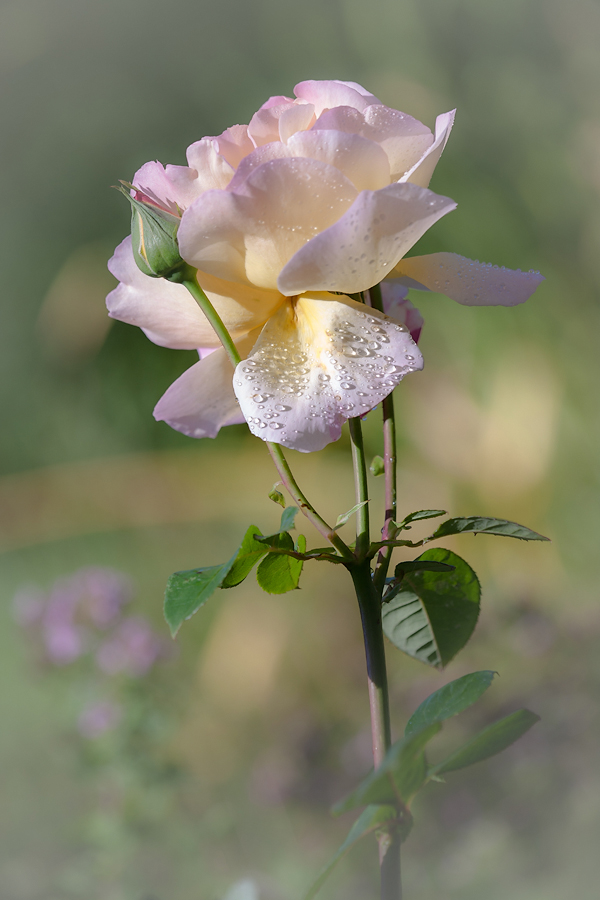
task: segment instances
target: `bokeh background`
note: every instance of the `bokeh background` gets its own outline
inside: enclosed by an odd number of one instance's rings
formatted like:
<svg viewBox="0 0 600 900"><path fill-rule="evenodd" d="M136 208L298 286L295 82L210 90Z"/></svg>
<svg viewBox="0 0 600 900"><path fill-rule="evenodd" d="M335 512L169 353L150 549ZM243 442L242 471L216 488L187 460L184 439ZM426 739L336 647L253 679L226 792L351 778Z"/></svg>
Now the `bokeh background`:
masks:
<svg viewBox="0 0 600 900"><path fill-rule="evenodd" d="M432 690L476 667L501 673L480 706L446 729L441 749L521 704L537 711L543 721L508 753L429 788L415 808L417 823L403 855L409 900L552 900L597 898L600 828L598 543L600 536L598 377L600 217L600 7L596 0L309 0L170 0L2 0L0 5L2 266L1 348L0 606L0 894L6 900L220 900L237 884L238 898L296 899L344 836L350 822L330 819L327 807L369 769L368 716L359 625L348 580L322 566L306 567L301 591L276 598L262 593L252 581L217 597L181 631L175 651L154 650L138 668L106 663L101 677L93 658L63 649L50 664L33 635L37 591L69 592L71 574L89 566L123 572L133 586L127 612L160 642L168 639L160 611L165 580L172 571L228 559L249 522L275 528L279 512L266 496L275 478L264 448L240 427L227 429L216 441L189 441L152 418L153 404L195 356L155 347L136 329L106 319L102 298L113 285L105 261L128 230L127 204L109 187L150 159L182 164L188 143L248 118L270 94L289 94L299 79L336 77L361 82L388 104L433 124L436 114L457 106L457 123L431 187L458 200L458 210L435 225L413 252L448 250L509 267L541 269L547 280L525 307L469 310L433 294L414 296L427 320L421 343L427 367L398 388L401 509L442 507L456 514L489 514L520 521L552 537L551 546L478 536L446 542L475 565L485 587L482 617L471 646L442 674L389 651L396 736L410 711ZM353 504L347 440L316 456L289 455L301 482L332 518ZM343 863L322 892L323 900L365 900L376 895L375 847L368 841ZM365 424L369 453L381 452L376 413ZM381 509L381 484L373 480L374 510Z"/></svg>

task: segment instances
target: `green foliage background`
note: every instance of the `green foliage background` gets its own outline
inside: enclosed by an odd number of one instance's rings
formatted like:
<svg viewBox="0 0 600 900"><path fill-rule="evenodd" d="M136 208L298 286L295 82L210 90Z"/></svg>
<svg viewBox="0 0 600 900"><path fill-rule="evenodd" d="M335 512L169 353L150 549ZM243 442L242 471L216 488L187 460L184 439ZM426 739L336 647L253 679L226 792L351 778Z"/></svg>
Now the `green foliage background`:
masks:
<svg viewBox="0 0 600 900"><path fill-rule="evenodd" d="M525 306L514 309L465 309L434 295L415 297L427 321L421 342L427 369L399 386L402 511L442 506L455 515L479 513L523 522L554 539L551 547L469 535L446 542L472 563L483 581L483 614L470 649L439 676L390 650L396 732L429 691L473 668L497 669L501 675L477 710L447 728L450 743L521 704L542 714L542 723L502 757L455 775L417 804L416 827L406 847L405 879L410 900L551 900L596 898L600 795L597 765L600 616L597 589L600 512L598 385L600 195L600 8L595 0L362 0L223 0L219 3L145 0L4 0L0 5L1 218L0 547L4 550L1 589L0 888L5 900L218 900L239 877L256 876L268 898L296 898L344 835L348 822L330 821L326 808L368 770L367 708L357 614L343 573L307 566L300 593L268 597L250 584L223 594L180 634L181 652L164 679L175 724L159 751L181 774L155 807L116 824L96 810L94 770L80 767L70 731L66 684L34 674L9 611L13 591L26 580L43 584L84 564L111 564L134 575L140 586L139 607L160 625L162 588L171 571L227 560L252 520L267 534L279 517L267 496L274 478L264 454L242 427L229 429L215 442L192 442L151 419L152 405L195 355L155 347L139 331L116 322L108 331L101 304L112 283L104 262L128 229L128 210L110 186L150 159L182 164L188 143L248 119L269 94L288 94L299 79L336 77L361 82L387 103L433 124L435 114L458 107L456 127L431 185L460 204L423 238L415 252L447 250L514 268L539 268L548 280ZM334 518L353 504L347 445L343 441L316 457L291 457L309 491ZM359 848L323 890L323 899L363 900L374 892L374 848ZM365 426L369 451L381 453L376 415Z"/></svg>

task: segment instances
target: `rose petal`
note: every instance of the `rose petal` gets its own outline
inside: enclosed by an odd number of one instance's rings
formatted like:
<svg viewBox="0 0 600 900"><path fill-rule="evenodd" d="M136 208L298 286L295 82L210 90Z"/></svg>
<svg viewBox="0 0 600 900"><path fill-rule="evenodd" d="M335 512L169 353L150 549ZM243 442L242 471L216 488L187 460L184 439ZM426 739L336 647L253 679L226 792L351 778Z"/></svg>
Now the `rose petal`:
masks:
<svg viewBox="0 0 600 900"><path fill-rule="evenodd" d="M437 117L435 131L435 141L424 155L422 159L415 163L409 171L404 174L400 180L411 182L423 187L428 187L435 168L449 137L454 121L456 109Z"/></svg>
<svg viewBox="0 0 600 900"><path fill-rule="evenodd" d="M149 338L157 344L175 349L191 349L220 346L212 327L191 295L184 286L144 275L137 267L131 249L131 238L127 237L117 248L108 268L122 283L106 297L110 317L141 327ZM283 300L278 292L265 292L253 287L228 282L200 273L199 282L231 334L235 337L263 324Z"/></svg>
<svg viewBox="0 0 600 900"><path fill-rule="evenodd" d="M142 328L150 339L158 345L179 349L194 349L199 346L217 344L214 331L185 287L167 281L146 276L139 270L134 260L131 248L131 237L127 237L117 248L108 265L109 271L122 282L108 296L106 302L110 317Z"/></svg>
<svg viewBox="0 0 600 900"><path fill-rule="evenodd" d="M430 129L415 118L380 104L367 106L363 112L347 107L341 107L325 111L316 121L313 130L335 130L359 135L379 144L388 156L392 180L398 180L401 174L418 163L433 143L434 139Z"/></svg>
<svg viewBox="0 0 600 900"><path fill-rule="evenodd" d="M210 138L204 138L188 147L186 154L190 166L197 171L198 184L199 188L198 195L208 190L225 188L233 176L234 170L227 160L217 152L216 141Z"/></svg>
<svg viewBox="0 0 600 900"><path fill-rule="evenodd" d="M387 156L378 144L361 136L332 130L317 131L313 130L295 133L288 141L288 147L293 155L319 160L337 168L349 179L357 190L376 190L390 184L390 170Z"/></svg>
<svg viewBox="0 0 600 900"><path fill-rule="evenodd" d="M294 253L317 233L333 224L352 203L356 196L356 188L336 169L314 159L273 159L253 170L236 191L210 191L184 213L178 234L182 256L190 263L203 271L221 278L254 285L269 290L276 290L278 274Z"/></svg>
<svg viewBox="0 0 600 900"><path fill-rule="evenodd" d="M349 293L365 290L382 280L432 224L457 206L452 200L411 184L394 184L375 192L363 191L339 221L319 234L297 251L280 273L278 283L279 290L286 295L291 296L311 290L339 291Z"/></svg>
<svg viewBox="0 0 600 900"><path fill-rule="evenodd" d="M275 141L257 148L242 161L227 188L230 192L237 192L250 173L261 165L274 159L310 158L333 166L349 179L358 191L365 189L375 190L388 185L390 181L390 172L387 157L383 150L375 143L356 135L330 130L319 132L313 130L299 132L290 137L287 145L279 141Z"/></svg>
<svg viewBox="0 0 600 900"><path fill-rule="evenodd" d="M464 305L475 306L489 306L494 305L513 306L524 302L529 298L544 279L538 272L514 270L473 261L454 253L441 252L423 256L403 259L394 270L394 276L405 276L433 291L439 292Z"/></svg>
<svg viewBox="0 0 600 900"><path fill-rule="evenodd" d="M252 118L248 127L248 133L256 147L279 140L286 142L289 137L297 131L306 129L314 123L315 119L314 108L311 104L297 101L287 101L279 105L260 109Z"/></svg>
<svg viewBox="0 0 600 900"><path fill-rule="evenodd" d="M157 421L164 421L173 428L191 437L200 438L206 437L215 438L221 427L233 424L241 424L245 420L233 390L233 367L224 349L221 347L192 366L169 387L154 409L154 416ZM243 355L251 349L259 331L255 331L237 343L238 350Z"/></svg>
<svg viewBox="0 0 600 900"><path fill-rule="evenodd" d="M405 329L382 314L346 297L334 299L328 294L302 296L285 304L267 323L249 357L237 366L234 378L234 389L251 431L257 436L303 452L318 450L340 437L342 423L350 417L364 414L387 396L408 372L422 368L421 354Z"/></svg>
<svg viewBox="0 0 600 900"><path fill-rule="evenodd" d="M229 164L235 170L243 158L255 148L248 134L248 125L234 125L227 129L219 136L205 139L214 141L214 145L216 150Z"/></svg>
<svg viewBox="0 0 600 900"><path fill-rule="evenodd" d="M310 128L314 123L316 118L313 104L297 101L293 105L285 110L279 118L279 136L282 142L287 143L290 137L298 132L304 131Z"/></svg>
<svg viewBox="0 0 600 900"><path fill-rule="evenodd" d="M202 192L202 188L198 180L198 173L192 168L169 165L165 168L159 161L152 161L145 164L136 172L132 184L148 197L157 202L161 206L177 215L178 209L182 210L188 207Z"/></svg>
<svg viewBox="0 0 600 900"><path fill-rule="evenodd" d="M418 343L424 321L420 312L407 298L409 288L396 279L391 279L381 282L381 288L383 308L386 315L406 326L413 340Z"/></svg>
<svg viewBox="0 0 600 900"><path fill-rule="evenodd" d="M260 109L269 109L273 107L280 106L287 104L294 104L294 98L291 98L284 95L277 95L269 98L266 102L261 105Z"/></svg>
<svg viewBox="0 0 600 900"><path fill-rule="evenodd" d="M294 92L297 97L313 104L317 118L326 109L342 106L349 106L361 111L371 104L380 102L377 98L355 83L338 81L305 81L296 85Z"/></svg>

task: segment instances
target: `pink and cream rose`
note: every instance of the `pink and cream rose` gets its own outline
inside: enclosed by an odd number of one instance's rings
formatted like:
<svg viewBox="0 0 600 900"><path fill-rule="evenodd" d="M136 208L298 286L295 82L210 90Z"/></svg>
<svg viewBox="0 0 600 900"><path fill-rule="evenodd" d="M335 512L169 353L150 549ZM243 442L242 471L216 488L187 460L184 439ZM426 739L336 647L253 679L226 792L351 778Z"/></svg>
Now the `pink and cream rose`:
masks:
<svg viewBox="0 0 600 900"><path fill-rule="evenodd" d="M133 260L130 237L120 244L108 266L121 283L107 298L110 316L141 327L152 341L171 348L202 349L201 358L169 388L156 407L154 417L193 437L214 437L222 426L245 421L256 435L308 453L338 438L345 419L365 413L383 399L407 373L422 368L422 357L410 333L418 334L423 320L405 298L407 286L438 291L465 305L514 305L527 299L542 279L540 275L482 265L448 252L406 259L405 255L430 226L456 206L453 201L428 190L429 181L449 135L455 114L449 112L437 118L435 133L414 118L387 107L356 83L305 81L295 87L295 98L271 97L245 125L234 125L218 137L206 137L187 148L188 167L146 163L132 181L141 194L182 217L177 237L182 258L198 270L198 281L235 341L243 360L234 372L211 327L185 286L143 275ZM386 316L350 297L388 278L382 287Z"/></svg>

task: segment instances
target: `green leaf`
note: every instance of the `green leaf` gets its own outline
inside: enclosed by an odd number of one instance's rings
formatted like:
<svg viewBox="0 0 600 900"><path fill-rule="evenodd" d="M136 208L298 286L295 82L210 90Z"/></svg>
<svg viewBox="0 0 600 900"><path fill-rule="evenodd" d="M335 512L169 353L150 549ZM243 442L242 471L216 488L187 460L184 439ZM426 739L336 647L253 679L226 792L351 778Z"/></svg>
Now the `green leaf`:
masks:
<svg viewBox="0 0 600 900"><path fill-rule="evenodd" d="M395 576L398 578L404 577L407 573L422 571L442 572L455 570L455 566L443 562L426 560L419 557L417 560L409 561L404 561L398 564L395 569Z"/></svg>
<svg viewBox="0 0 600 900"><path fill-rule="evenodd" d="M385 470L384 461L381 456L378 455L373 458L369 468L371 473L375 478L383 474Z"/></svg>
<svg viewBox="0 0 600 900"><path fill-rule="evenodd" d="M345 513L338 516L337 520L334 527L334 531L340 528L348 522L352 515L369 502L370 501L366 500L358 503Z"/></svg>
<svg viewBox="0 0 600 900"><path fill-rule="evenodd" d="M171 631L174 638L184 620L189 619L200 607L204 605L217 588L219 588L230 570L236 558L235 555L229 562L222 565L177 572L170 576L167 583L164 606L164 614Z"/></svg>
<svg viewBox="0 0 600 900"><path fill-rule="evenodd" d="M294 522L295 518L299 511L299 508L295 506L289 506L284 509L281 517L280 532L287 532L295 527Z"/></svg>
<svg viewBox="0 0 600 900"><path fill-rule="evenodd" d="M304 896L303 900L312 900L316 895L335 866L359 840L368 835L375 832L389 822L394 820L397 812L393 806L385 805L369 805L361 814L352 827L347 837L326 866L321 872L308 891Z"/></svg>
<svg viewBox="0 0 600 900"><path fill-rule="evenodd" d="M480 587L476 574L466 562L451 551L438 548L426 551L417 559L447 563L455 567L451 572L415 571L405 576L395 597L385 604L382 611L384 633L392 643L410 656L432 666L443 668L468 641L476 625L480 607Z"/></svg>
<svg viewBox="0 0 600 900"><path fill-rule="evenodd" d="M541 718L527 709L521 709L511 714L483 730L474 738L442 762L431 769L430 774L437 775L465 767L486 759L500 752L512 744L525 733Z"/></svg>
<svg viewBox="0 0 600 900"><path fill-rule="evenodd" d="M429 541L454 534L465 533L482 533L507 536L523 540L544 541L550 541L548 538L519 524L502 519L472 516L466 517L452 518L441 524L435 532L425 540Z"/></svg>
<svg viewBox="0 0 600 900"><path fill-rule="evenodd" d="M336 815L359 806L376 803L402 802L407 805L425 782L427 775L427 766L424 754L424 747L441 728L441 723L435 722L420 731L404 737L391 746L378 769L371 772L350 795L335 805L332 811Z"/></svg>
<svg viewBox="0 0 600 900"><path fill-rule="evenodd" d="M446 514L446 511L442 510L431 510L427 509L425 510L420 510L407 515L401 522L397 523L397 527L401 530L411 523L415 521L439 517Z"/></svg>
<svg viewBox="0 0 600 900"><path fill-rule="evenodd" d="M405 731L405 735L410 735L436 721L443 721L463 711L476 702L491 684L496 673L488 670L483 670L466 675L452 681L433 693L423 701L408 721Z"/></svg>
<svg viewBox="0 0 600 900"><path fill-rule="evenodd" d="M278 486L283 482L276 482L271 490L268 495L269 499L276 503L280 505L285 509L285 500L284 495L278 490Z"/></svg>
<svg viewBox="0 0 600 900"><path fill-rule="evenodd" d="M255 564L268 552L267 548L263 546L255 539L255 536L262 537L260 530L255 526L250 526L247 531L243 539L232 566L220 585L221 588L231 588L239 584L245 579L252 569Z"/></svg>
<svg viewBox="0 0 600 900"><path fill-rule="evenodd" d="M275 594L281 594L297 588L303 564L302 560L298 560L283 553L268 553L259 565L257 571L257 580L260 587L268 593ZM286 550L294 550L294 543L291 536L286 532L271 537L271 545ZM304 538L304 549L306 544Z"/></svg>

